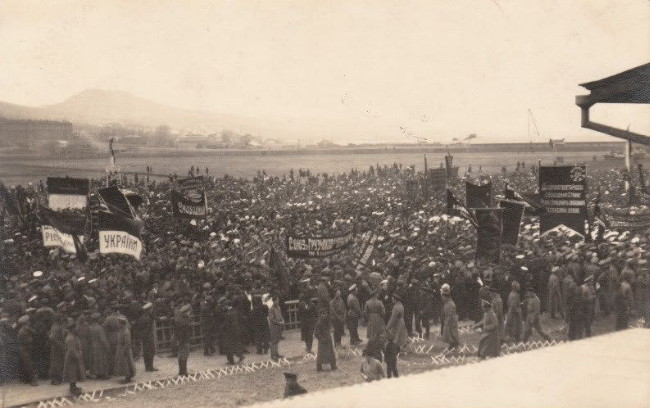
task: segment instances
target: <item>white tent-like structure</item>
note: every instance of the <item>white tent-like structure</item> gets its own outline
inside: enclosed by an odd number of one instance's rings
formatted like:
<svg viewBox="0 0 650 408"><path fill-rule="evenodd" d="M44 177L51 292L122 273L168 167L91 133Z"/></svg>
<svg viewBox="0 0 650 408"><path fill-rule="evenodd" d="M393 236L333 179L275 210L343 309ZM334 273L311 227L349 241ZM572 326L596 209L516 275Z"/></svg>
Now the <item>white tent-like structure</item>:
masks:
<svg viewBox="0 0 650 408"><path fill-rule="evenodd" d="M432 371L420 374L326 390L287 399L272 401L255 406L261 408L361 407L384 408L408 407L481 408L550 408L589 408L593 407L642 408L650 407L650 330L638 328L488 360L478 363Z"/></svg>

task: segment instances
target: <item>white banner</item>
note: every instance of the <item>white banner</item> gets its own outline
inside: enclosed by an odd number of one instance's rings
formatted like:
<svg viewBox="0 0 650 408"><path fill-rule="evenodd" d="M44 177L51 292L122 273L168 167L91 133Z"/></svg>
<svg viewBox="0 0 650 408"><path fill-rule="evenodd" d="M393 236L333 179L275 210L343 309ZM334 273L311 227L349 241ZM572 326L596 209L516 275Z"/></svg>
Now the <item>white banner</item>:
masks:
<svg viewBox="0 0 650 408"><path fill-rule="evenodd" d="M76 249L74 243L73 238L71 234L67 234L60 231L51 226L46 225L42 225L42 236L45 247L58 247L62 248L65 252L69 253L76 254ZM84 242L84 237L79 235L80 242Z"/></svg>
<svg viewBox="0 0 650 408"><path fill-rule="evenodd" d="M142 249L142 243L140 239L124 231L116 231L107 230L103 231L99 231L99 240L100 254L117 253L130 255L139 260Z"/></svg>
<svg viewBox="0 0 650 408"><path fill-rule="evenodd" d="M57 194L48 194L48 204L49 208L56 211L66 209L82 209L86 208L87 202L87 196L83 195Z"/></svg>

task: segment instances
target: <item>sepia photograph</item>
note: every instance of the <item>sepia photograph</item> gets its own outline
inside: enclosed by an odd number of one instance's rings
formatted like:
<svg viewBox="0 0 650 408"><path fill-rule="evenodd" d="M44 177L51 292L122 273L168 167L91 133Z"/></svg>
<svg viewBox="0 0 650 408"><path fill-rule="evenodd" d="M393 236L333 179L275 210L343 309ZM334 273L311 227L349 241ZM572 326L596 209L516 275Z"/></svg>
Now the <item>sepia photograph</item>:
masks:
<svg viewBox="0 0 650 408"><path fill-rule="evenodd" d="M240 408L650 408L650 0L239 0L1 0L0 5L0 408Z"/></svg>

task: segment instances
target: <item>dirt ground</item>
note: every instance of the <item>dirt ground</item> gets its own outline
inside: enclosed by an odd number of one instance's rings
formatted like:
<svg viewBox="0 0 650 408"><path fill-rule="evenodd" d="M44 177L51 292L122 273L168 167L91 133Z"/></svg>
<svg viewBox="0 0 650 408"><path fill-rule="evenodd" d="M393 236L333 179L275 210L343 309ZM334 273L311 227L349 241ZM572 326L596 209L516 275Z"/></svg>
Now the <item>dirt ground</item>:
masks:
<svg viewBox="0 0 650 408"><path fill-rule="evenodd" d="M320 373L316 371L315 361L298 362L289 367L272 368L248 374L241 374L172 387L162 390L145 391L132 395L98 403L91 404L97 408L117 406L128 408L170 408L190 405L194 407L232 407L249 405L260 402L282 398L285 383L283 372L290 371L298 374L299 383L310 392L345 386L362 382L360 374L361 357L341 356L338 361L338 371L328 371L326 366L325 371ZM401 356L398 366L401 377L442 367L430 363L431 357L406 353ZM562 331L563 322L559 320L550 320L544 315L543 326L554 340L565 340L566 336ZM610 332L614 326L613 316L600 317L594 322L593 331L594 335ZM444 345L436 334L428 341L417 343L435 345L431 352L435 354L443 350ZM469 345L477 345L482 333L477 332L461 336L461 340ZM533 334L530 340L541 340L537 334ZM466 353L467 358L474 359L472 355Z"/></svg>

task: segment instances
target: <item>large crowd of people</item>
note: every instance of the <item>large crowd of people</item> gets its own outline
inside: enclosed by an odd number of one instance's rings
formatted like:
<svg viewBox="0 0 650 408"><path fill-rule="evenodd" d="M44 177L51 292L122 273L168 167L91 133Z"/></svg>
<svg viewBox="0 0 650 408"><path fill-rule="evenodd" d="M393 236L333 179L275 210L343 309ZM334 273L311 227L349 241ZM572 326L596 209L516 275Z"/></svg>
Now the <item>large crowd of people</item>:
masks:
<svg viewBox="0 0 650 408"><path fill-rule="evenodd" d="M169 196L174 177L162 182L144 176L119 179L121 186L138 192L145 200L138 212L144 222L144 251L140 260L123 255L99 255L95 238L87 237L88 260L43 246L35 202L44 201L46 190L43 185L20 187L29 208L22 223L3 212L0 290L0 361L2 382L16 379L36 386L40 380L69 384L71 394L80 393L77 383L85 378L121 378L128 383L135 375L134 361L142 356L147 371L155 371L154 325L173 325L172 353L178 357L179 375L187 375L192 319L200 321L204 355L222 354L231 365L243 360L248 349L282 359L281 341L287 315L284 301L298 299L298 318L306 352L311 352L314 337L317 341L317 370L337 368L335 351L346 331L353 346L365 342L363 376L371 380L380 377L375 360L386 362L388 377L398 376L397 355L414 335L429 339L432 325L441 325L442 338L451 350L459 345L458 320L472 320L485 331L478 353L482 357L498 355L501 342L527 340L534 329L542 338L548 338L538 318L543 313L566 322L568 340L591 335L592 320L613 312L616 316L615 329L627 329L631 315L643 316L650 323L650 275L647 267L648 231L608 231L601 237L585 240L578 235L559 230L540 236L536 219L525 216L518 247L504 247L500 265L487 265L475 260L476 230L469 221L445 215L445 191L412 190L410 181L423 178L414 168L396 164L334 174L314 174L304 169L279 177L260 172L253 180L210 176L208 169L191 168L191 175L204 174L209 215L199 218L173 218ZM372 255L365 267L355 269L355 245L327 258L293 259L283 256L286 234L330 235L353 231L357 243L365 232L377 234ZM613 170L589 173L590 204L598 197L603 206L621 206L625 202L621 173ZM469 173L467 179L491 178L495 196L502 192L505 184L523 193L535 192L536 168L522 163L515 171L492 175ZM269 267L270 251L281 253L289 277L285 285ZM464 195L462 179L449 182L459 198ZM367 326L367 339L360 339L358 325ZM105 181L92 180L93 189Z"/></svg>

